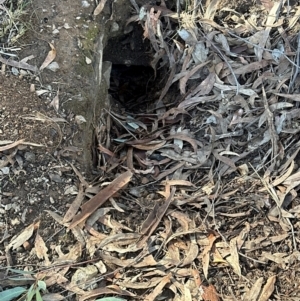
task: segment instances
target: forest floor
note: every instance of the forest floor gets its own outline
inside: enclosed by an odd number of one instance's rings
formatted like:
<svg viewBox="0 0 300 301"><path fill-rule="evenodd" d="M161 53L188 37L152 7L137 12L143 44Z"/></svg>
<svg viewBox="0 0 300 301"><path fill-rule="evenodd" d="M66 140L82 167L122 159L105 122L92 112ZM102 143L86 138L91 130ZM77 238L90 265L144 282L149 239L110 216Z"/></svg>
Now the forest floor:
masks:
<svg viewBox="0 0 300 301"><path fill-rule="evenodd" d="M110 301L133 300L203 301L233 300L256 301L281 300L300 301L300 242L298 235L300 204L298 193L300 182L299 161L300 42L299 25L300 7L298 1L190 1L183 7L178 7L177 1L159 1L154 5L139 1L122 1L114 8L114 1L85 1L33 0L27 4L23 1L0 0L0 94L0 300L95 300ZM117 45L107 44L112 57L116 57L109 75L109 92L110 106L98 120L93 120L93 139L87 143L84 125L88 117L94 114L85 102L83 90L92 88L94 82L87 76L82 76L82 69L92 67L95 53L84 51L87 43L97 43L97 36L90 36L101 16L116 29L124 6L131 6L131 16L127 16L125 32ZM145 52L141 66L137 66L130 54ZM86 164L87 148L91 163Z"/></svg>

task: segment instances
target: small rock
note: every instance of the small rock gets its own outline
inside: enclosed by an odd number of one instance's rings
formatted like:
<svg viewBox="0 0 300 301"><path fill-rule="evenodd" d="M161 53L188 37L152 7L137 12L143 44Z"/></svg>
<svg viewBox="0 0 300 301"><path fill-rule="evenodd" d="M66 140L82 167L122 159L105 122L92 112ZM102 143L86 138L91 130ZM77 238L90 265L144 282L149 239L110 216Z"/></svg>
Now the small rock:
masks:
<svg viewBox="0 0 300 301"><path fill-rule="evenodd" d="M15 158L18 164L21 169L23 168L23 160L21 156L20 155L16 155Z"/></svg>
<svg viewBox="0 0 300 301"><path fill-rule="evenodd" d="M8 198L3 198L1 201L1 205L5 205L10 203L14 201L13 200Z"/></svg>
<svg viewBox="0 0 300 301"><path fill-rule="evenodd" d="M134 187L130 189L129 193L134 196L136 197L140 197L141 195L141 190L135 187Z"/></svg>
<svg viewBox="0 0 300 301"><path fill-rule="evenodd" d="M82 6L83 8L87 8L91 5L90 4L88 1L84 0L82 2Z"/></svg>
<svg viewBox="0 0 300 301"><path fill-rule="evenodd" d="M75 120L77 124L81 124L86 122L86 119L81 115L76 115L75 118Z"/></svg>
<svg viewBox="0 0 300 301"><path fill-rule="evenodd" d="M29 204L32 205L36 203L37 202L37 198L35 197L29 197L28 200Z"/></svg>
<svg viewBox="0 0 300 301"><path fill-rule="evenodd" d="M9 167L4 167L0 169L0 175L2 173L4 175L8 175L9 173Z"/></svg>
<svg viewBox="0 0 300 301"><path fill-rule="evenodd" d="M61 183L62 181L61 177L57 174L49 174L49 176L51 180L52 181L57 183Z"/></svg>
<svg viewBox="0 0 300 301"><path fill-rule="evenodd" d="M49 131L49 135L53 138L55 138L56 137L58 133L54 128L50 128Z"/></svg>
<svg viewBox="0 0 300 301"><path fill-rule="evenodd" d="M11 219L11 224L12 226L19 225L20 224L20 220L17 218L13 219Z"/></svg>
<svg viewBox="0 0 300 301"><path fill-rule="evenodd" d="M64 193L64 195L68 195L68 194L72 195L76 195L78 194L78 190L76 186L68 186L70 187L66 187Z"/></svg>
<svg viewBox="0 0 300 301"><path fill-rule="evenodd" d="M12 66L11 72L12 70L13 75L17 76L18 74L19 76L19 72L17 68L13 67Z"/></svg>
<svg viewBox="0 0 300 301"><path fill-rule="evenodd" d="M119 29L120 28L117 22L113 22L111 28L111 32L117 32Z"/></svg>
<svg viewBox="0 0 300 301"><path fill-rule="evenodd" d="M9 211L12 207L12 204L6 204L4 207L5 211Z"/></svg>
<svg viewBox="0 0 300 301"><path fill-rule="evenodd" d="M25 152L24 156L27 161L32 163L35 162L36 158L35 154L31 152Z"/></svg>
<svg viewBox="0 0 300 301"><path fill-rule="evenodd" d="M60 69L60 67L58 63L57 62L53 62L49 64L46 68L54 72L55 72Z"/></svg>
<svg viewBox="0 0 300 301"><path fill-rule="evenodd" d="M21 69L20 71L20 75L25 76L29 75L28 74L26 70Z"/></svg>
<svg viewBox="0 0 300 301"><path fill-rule="evenodd" d="M94 264L98 269L101 274L105 274L107 272L107 268L105 264L104 264L102 260L101 260L98 262L94 263Z"/></svg>
<svg viewBox="0 0 300 301"><path fill-rule="evenodd" d="M30 87L30 92L33 92L31 93L35 92L35 84L31 84Z"/></svg>

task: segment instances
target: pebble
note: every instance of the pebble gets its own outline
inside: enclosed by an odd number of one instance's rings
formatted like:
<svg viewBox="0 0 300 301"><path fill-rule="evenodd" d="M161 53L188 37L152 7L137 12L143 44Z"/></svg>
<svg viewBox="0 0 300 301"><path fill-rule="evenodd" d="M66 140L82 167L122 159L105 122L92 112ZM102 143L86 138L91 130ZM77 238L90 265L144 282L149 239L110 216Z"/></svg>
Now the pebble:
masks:
<svg viewBox="0 0 300 301"><path fill-rule="evenodd" d="M32 163L35 162L36 158L35 154L31 152L25 152L24 156L27 161Z"/></svg>
<svg viewBox="0 0 300 301"><path fill-rule="evenodd" d="M2 173L4 175L8 175L9 173L9 167L4 167L0 169L0 175Z"/></svg>
<svg viewBox="0 0 300 301"><path fill-rule="evenodd" d="M12 204L8 204L4 206L5 211L9 211L12 207Z"/></svg>
<svg viewBox="0 0 300 301"><path fill-rule="evenodd" d="M62 181L61 177L57 174L49 174L49 176L51 180L52 181L57 183L61 183Z"/></svg>
<svg viewBox="0 0 300 301"><path fill-rule="evenodd" d="M10 221L12 226L19 225L20 224L20 220L17 218L13 218L15 219L11 219L11 221Z"/></svg>

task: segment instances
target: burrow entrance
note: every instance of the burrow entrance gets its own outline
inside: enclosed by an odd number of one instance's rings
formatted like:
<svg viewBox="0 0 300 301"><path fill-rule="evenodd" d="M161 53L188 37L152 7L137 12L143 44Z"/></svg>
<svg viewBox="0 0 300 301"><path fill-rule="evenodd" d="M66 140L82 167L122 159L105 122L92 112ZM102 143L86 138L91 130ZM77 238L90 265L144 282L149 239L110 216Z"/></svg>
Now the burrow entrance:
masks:
<svg viewBox="0 0 300 301"><path fill-rule="evenodd" d="M141 111L145 111L149 105L154 102L155 94L151 93L153 90L153 86L156 81L154 77L154 72L152 68L148 66L130 66L115 64L113 64L111 72L109 94L113 99L113 101L118 102L127 112L137 113Z"/></svg>
<svg viewBox="0 0 300 301"><path fill-rule="evenodd" d="M142 27L138 24L133 24L131 32L118 37L109 39L104 50L103 61L108 61L112 64L110 76L110 82L108 92L111 98L111 106L115 104L126 110L127 112L136 113L144 112L145 113L154 102L157 95L154 88L158 89L162 84L160 82L161 72L154 72L154 69L150 65L153 58L150 44L148 40L143 40L143 32Z"/></svg>

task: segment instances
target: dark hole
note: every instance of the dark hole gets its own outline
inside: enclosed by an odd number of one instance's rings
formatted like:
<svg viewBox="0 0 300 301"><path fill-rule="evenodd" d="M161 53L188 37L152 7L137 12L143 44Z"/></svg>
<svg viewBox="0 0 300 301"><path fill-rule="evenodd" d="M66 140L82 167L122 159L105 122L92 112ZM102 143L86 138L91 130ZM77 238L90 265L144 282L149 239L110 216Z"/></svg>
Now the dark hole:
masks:
<svg viewBox="0 0 300 301"><path fill-rule="evenodd" d="M113 99L118 102L128 111L135 113L141 112L146 110L149 105L154 102L155 95L153 95L152 91L154 80L154 72L151 67L143 66L127 66L123 65L113 64L112 67L109 92Z"/></svg>

